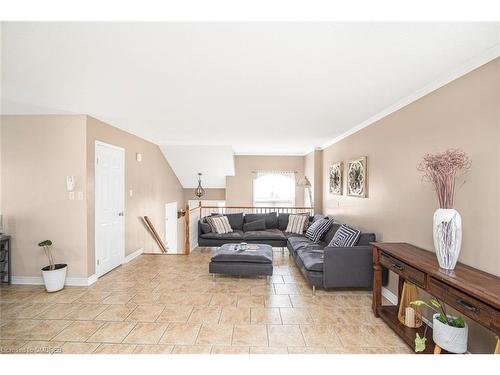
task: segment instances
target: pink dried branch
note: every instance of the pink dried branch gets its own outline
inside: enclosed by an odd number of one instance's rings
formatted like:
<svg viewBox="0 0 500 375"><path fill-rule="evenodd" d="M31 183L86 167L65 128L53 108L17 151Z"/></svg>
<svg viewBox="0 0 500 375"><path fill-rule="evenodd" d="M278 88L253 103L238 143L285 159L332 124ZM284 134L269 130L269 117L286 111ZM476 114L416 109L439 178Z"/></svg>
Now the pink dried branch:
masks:
<svg viewBox="0 0 500 375"><path fill-rule="evenodd" d="M422 160L416 168L423 173L425 179L433 183L438 196L439 204L440 208L453 208L455 191L456 179L457 176L469 170L471 166L471 160L465 152L457 149L450 149L441 153L429 154L425 154Z"/></svg>

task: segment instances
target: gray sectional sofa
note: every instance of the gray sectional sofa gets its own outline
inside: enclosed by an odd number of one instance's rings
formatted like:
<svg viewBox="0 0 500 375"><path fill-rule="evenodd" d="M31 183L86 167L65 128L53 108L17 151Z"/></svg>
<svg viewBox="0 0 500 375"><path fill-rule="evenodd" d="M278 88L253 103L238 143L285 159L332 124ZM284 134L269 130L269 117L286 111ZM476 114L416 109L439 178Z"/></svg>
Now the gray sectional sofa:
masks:
<svg viewBox="0 0 500 375"><path fill-rule="evenodd" d="M274 212L265 214L227 214L233 233L219 234L210 231L210 227L204 217L199 221L198 240L199 246L208 247L218 247L226 243L237 243L241 242L266 244L276 247L287 247L296 264L310 285L314 287L327 288L350 288L371 289L373 277L372 260L372 249L369 243L376 240L374 233L362 233L356 245L352 247L327 247L328 244L341 224L335 223L319 242L315 243L303 235L289 233L285 232L288 222L289 214L278 214ZM252 230L252 221L265 220L265 229ZM323 214L308 218L311 222L324 218ZM387 275L383 274L385 280Z"/></svg>

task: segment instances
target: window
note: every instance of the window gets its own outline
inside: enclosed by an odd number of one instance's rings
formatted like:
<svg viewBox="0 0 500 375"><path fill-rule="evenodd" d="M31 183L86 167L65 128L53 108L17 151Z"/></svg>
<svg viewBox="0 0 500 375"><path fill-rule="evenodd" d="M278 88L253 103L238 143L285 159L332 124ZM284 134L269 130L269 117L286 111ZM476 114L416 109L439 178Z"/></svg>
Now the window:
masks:
<svg viewBox="0 0 500 375"><path fill-rule="evenodd" d="M262 207L266 206L271 207L276 207L280 206L285 207L291 207L295 206L295 172L257 172L253 181L253 206Z"/></svg>

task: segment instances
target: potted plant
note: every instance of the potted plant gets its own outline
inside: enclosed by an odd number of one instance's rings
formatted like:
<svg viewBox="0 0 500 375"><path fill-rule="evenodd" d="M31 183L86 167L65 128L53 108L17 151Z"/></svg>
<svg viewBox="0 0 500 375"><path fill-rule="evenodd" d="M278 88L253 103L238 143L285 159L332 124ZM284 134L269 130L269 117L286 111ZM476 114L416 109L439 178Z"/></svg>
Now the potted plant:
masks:
<svg viewBox="0 0 500 375"><path fill-rule="evenodd" d="M463 318L448 315L446 311L445 305L435 298L434 297L429 300L429 303L421 300L412 301L410 304L417 306L425 305L432 309L435 313L433 315L433 342L441 348L453 353L464 353L467 351L468 327ZM425 350L425 340L422 347L420 351ZM419 339L418 333L416 338Z"/></svg>
<svg viewBox="0 0 500 375"><path fill-rule="evenodd" d="M38 246L43 248L44 252L48 259L49 265L42 268L42 274L45 286L48 292L55 292L60 290L64 288L66 275L67 271L67 264L55 264L53 258L51 250L52 241L46 240L39 243Z"/></svg>
<svg viewBox="0 0 500 375"><path fill-rule="evenodd" d="M460 173L463 173L470 169L471 162L466 153L460 150L455 150L451 149L442 153L428 154L424 155L422 162L418 166L418 170L424 174L424 178L428 180L433 184L437 194L439 203L439 207L435 212L433 218L433 239L437 257L440 267L447 270L453 270L458 260L461 246L462 236L462 221L459 212L454 209L454 201L456 178Z"/></svg>

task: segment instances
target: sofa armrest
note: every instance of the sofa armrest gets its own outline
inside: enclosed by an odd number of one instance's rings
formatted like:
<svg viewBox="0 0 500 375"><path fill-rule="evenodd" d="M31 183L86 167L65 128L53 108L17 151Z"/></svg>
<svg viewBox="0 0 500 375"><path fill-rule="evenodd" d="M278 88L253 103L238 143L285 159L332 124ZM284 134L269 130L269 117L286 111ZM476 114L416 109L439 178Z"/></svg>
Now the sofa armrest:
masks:
<svg viewBox="0 0 500 375"><path fill-rule="evenodd" d="M371 288L373 281L372 246L368 245L347 247L324 247L324 284L326 288Z"/></svg>

